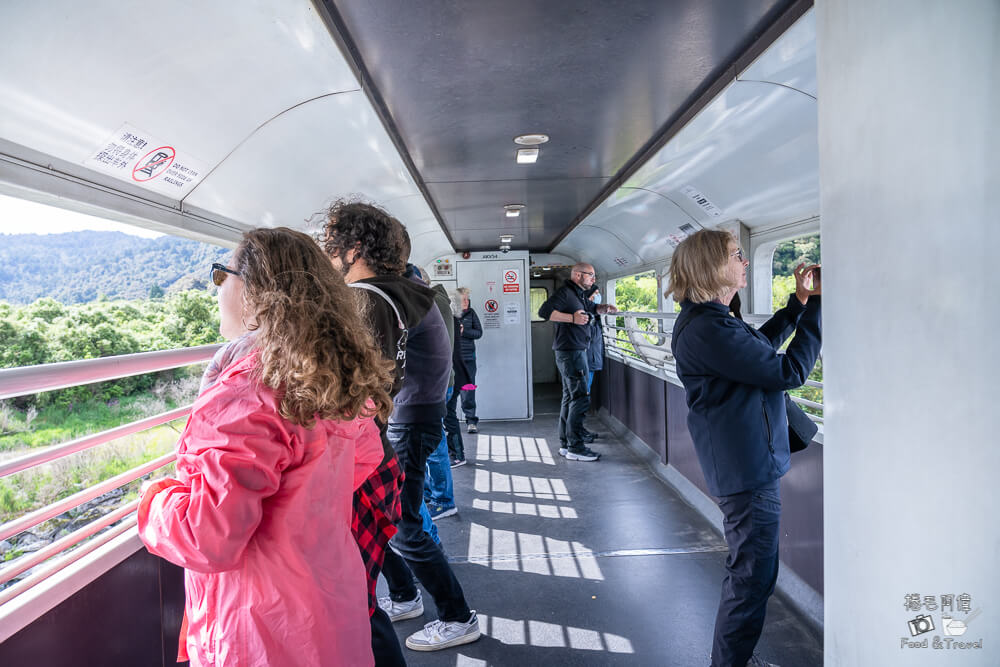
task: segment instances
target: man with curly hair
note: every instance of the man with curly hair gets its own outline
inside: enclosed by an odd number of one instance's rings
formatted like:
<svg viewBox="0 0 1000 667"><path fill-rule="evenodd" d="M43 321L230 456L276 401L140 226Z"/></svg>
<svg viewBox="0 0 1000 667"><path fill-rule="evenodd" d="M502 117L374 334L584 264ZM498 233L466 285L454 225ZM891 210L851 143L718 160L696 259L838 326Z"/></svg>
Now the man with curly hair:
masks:
<svg viewBox="0 0 1000 667"><path fill-rule="evenodd" d="M406 639L408 649L433 651L476 641L480 635L478 619L466 602L462 588L440 548L424 530L420 514L427 458L439 444L451 363L451 347L444 321L435 305L432 291L422 283L402 277L405 266L405 229L385 211L371 204L339 200L328 209L323 246L334 267L343 272L346 282L359 290L359 299L386 357L397 360L397 382L393 412L384 431L405 475L400 495L401 512L391 544L394 550L384 550L382 568L391 596L379 599L372 616L373 645L377 664L400 664L402 656L395 657L386 646L396 640L390 626L382 621L385 614L393 622L423 615L422 598L413 581L414 574L434 599L440 618ZM420 363L407 365L407 357Z"/></svg>

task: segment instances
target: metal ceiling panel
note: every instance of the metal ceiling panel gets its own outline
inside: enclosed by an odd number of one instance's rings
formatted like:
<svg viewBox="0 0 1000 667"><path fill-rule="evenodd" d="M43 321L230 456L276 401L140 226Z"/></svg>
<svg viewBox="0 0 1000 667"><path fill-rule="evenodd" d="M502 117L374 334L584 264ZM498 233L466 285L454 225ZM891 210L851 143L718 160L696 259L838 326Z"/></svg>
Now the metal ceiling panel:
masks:
<svg viewBox="0 0 1000 667"><path fill-rule="evenodd" d="M485 243L487 249L494 249L498 246L497 238L500 233L511 233L515 235L512 247L516 249L535 249L551 245L555 237L591 199L595 190L600 188L607 180L603 178L583 179L512 180L476 182L428 183L428 189L436 201L449 201L448 217L450 231L458 249L476 249ZM523 204L525 207L517 218L506 217L504 204ZM553 230L553 223L561 220L561 226Z"/></svg>
<svg viewBox="0 0 1000 667"><path fill-rule="evenodd" d="M628 271L628 267L639 267L642 263L642 258L631 248L623 237L606 228L594 226L585 223L578 226L559 246L559 254L570 256L594 266L598 280L604 280L610 275L621 274Z"/></svg>
<svg viewBox="0 0 1000 667"><path fill-rule="evenodd" d="M724 0L640 1L625 3L572 0L549 1L519 0L502 3L384 0L366 2L324 1L373 85L458 246L493 249L497 232L490 213L509 201L487 199L488 190L504 196L504 188L489 190L489 182L519 180L545 183L531 205L544 213L527 228L530 250L543 250L547 239L555 239L603 188L602 181L616 174L750 43L790 2L783 0L758 0L733 4ZM551 135L535 165L515 165L513 136L539 131ZM576 178L573 198L584 192L584 204L567 217L565 186ZM485 217L472 221L479 206Z"/></svg>
<svg viewBox="0 0 1000 667"><path fill-rule="evenodd" d="M739 219L752 229L780 222L789 222L818 214L819 203L817 125L816 100L800 92L775 84L737 81L731 85L707 107L662 150L627 181L628 186L649 189L670 198L705 226L727 220ZM703 198L713 208L696 203Z"/></svg>
<svg viewBox="0 0 1000 667"><path fill-rule="evenodd" d="M814 97L818 96L816 65L816 43L815 10L809 10L744 71L739 76L739 80L770 82L796 89Z"/></svg>
<svg viewBox="0 0 1000 667"><path fill-rule="evenodd" d="M701 228L696 219L671 200L657 193L648 190L622 187L602 203L585 221L587 226L603 228L616 237L635 254L636 262L612 253L607 249L599 248L591 251L600 257L599 264L605 268L614 265L622 269L652 263L672 251L673 246L687 233Z"/></svg>
<svg viewBox="0 0 1000 667"><path fill-rule="evenodd" d="M187 198L191 204L252 225L276 226L281 225L302 226L335 197L358 194L380 203L418 193L416 186L364 95L360 92L350 92L316 100L296 107L265 125L242 144Z"/></svg>
<svg viewBox="0 0 1000 667"><path fill-rule="evenodd" d="M754 75L782 80L773 83L737 80L730 84L604 202L585 219L581 226L602 227L623 235L643 265L667 261L673 250L669 237L677 231L681 211L700 228L738 219L755 231L819 215L819 187L816 98L788 84L815 90L815 52L813 14L808 11L752 65ZM585 251L594 258L595 250L586 248L584 239L594 237L574 230L555 249L566 254ZM628 272L622 262L596 253L595 266L616 276ZM650 208L651 196L661 197L676 207ZM660 231L648 238L636 235L649 232L650 226Z"/></svg>
<svg viewBox="0 0 1000 667"><path fill-rule="evenodd" d="M185 0L167 3L122 3L115 0L97 0L85 3L65 0L50 2L6 2L0 10L0 59L4 64L0 85L0 137L77 165L93 155L124 123L167 141L212 169L261 125L292 106L322 96L359 88L359 82L313 7L309 3L260 0L239 4Z"/></svg>

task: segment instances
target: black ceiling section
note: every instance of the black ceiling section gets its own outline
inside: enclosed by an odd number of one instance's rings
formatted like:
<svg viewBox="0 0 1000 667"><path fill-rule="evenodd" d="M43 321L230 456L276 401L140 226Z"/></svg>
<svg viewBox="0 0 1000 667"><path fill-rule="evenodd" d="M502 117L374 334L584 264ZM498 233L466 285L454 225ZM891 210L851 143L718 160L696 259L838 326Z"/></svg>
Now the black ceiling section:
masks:
<svg viewBox="0 0 1000 667"><path fill-rule="evenodd" d="M534 248L546 247L554 238L550 220L571 220L584 207L607 179L601 178L577 178L573 179L545 179L466 182L429 182L427 186L433 197L440 202L448 202L445 215L455 243L461 248L480 247L495 249L499 244L499 233L511 233L515 235L513 246L517 248L529 247ZM506 218L503 203L523 203L527 206L517 218Z"/></svg>
<svg viewBox="0 0 1000 667"><path fill-rule="evenodd" d="M363 74L370 96L388 117L387 127L405 147L419 180L457 250L496 249L498 233L509 230L515 234L514 247L543 252L551 247L616 177L620 177L664 131L794 0L634 0L627 2L580 0L509 0L505 2L441 0L323 0ZM516 165L514 136L534 131L550 135L536 164ZM520 219L504 219L502 205L517 202L527 206Z"/></svg>

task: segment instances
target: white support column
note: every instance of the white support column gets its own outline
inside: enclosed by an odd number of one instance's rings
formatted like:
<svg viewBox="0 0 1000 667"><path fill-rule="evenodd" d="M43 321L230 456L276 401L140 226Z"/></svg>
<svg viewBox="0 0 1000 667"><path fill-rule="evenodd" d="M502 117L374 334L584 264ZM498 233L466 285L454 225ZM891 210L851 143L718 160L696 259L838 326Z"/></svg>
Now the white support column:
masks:
<svg viewBox="0 0 1000 667"><path fill-rule="evenodd" d="M1000 439L997 426L1000 355L1000 2L993 0L934 2L903 0L830 0L817 2L820 163L824 296L825 430L824 465L825 578L825 665L999 665L1000 659ZM968 594L972 610L981 610L960 637L945 634L940 596ZM935 629L912 637L907 621L929 614ZM904 604L912 593L921 596L919 611ZM967 619L954 600L952 618ZM981 642L981 647L957 648L957 643Z"/></svg>

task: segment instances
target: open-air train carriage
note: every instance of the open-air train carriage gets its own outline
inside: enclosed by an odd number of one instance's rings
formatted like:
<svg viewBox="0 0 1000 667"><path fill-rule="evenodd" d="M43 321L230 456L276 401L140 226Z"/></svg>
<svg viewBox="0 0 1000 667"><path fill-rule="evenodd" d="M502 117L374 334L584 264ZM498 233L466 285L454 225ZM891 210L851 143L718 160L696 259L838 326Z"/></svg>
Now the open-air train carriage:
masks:
<svg viewBox="0 0 1000 667"><path fill-rule="evenodd" d="M1000 6L993 0L917 4L895 0L775 0L426 2L322 0L142 3L8 0L0 11L0 193L230 248L247 228L285 225L317 234L326 204L352 194L378 203L407 226L414 262L448 288L467 286L485 327L479 350L481 432L467 444L471 466L455 471L461 519L441 526L447 552L481 615L486 641L437 654L406 654L411 665L611 664L706 665L726 548L687 428L685 396L669 350L676 305L662 295L675 245L697 229L730 229L750 258L750 285L740 294L748 321L760 325L772 310L772 254L780 242L819 233L825 278L823 403L810 402L821 430L782 481L781 573L761 646L781 665L994 665L1000 663L1000 533L993 515L1000 462L992 416L998 364L995 255L1000 247L1000 131ZM183 594L180 570L143 550L129 505L14 567L1 565L0 612L0 663L171 665ZM552 324L538 320L532 294L550 295L577 261L592 264L608 301L620 281L651 272L657 280L657 312L604 317L607 360L593 387L591 410L607 434L600 463L574 466L555 455ZM205 361L216 348L208 347L0 370L0 399ZM945 612L910 606L914 596L968 595L972 614L963 637L912 633L914 616ZM170 462L169 455L0 526L0 542ZM181 410L24 457L0 460L5 477L184 414ZM45 558L111 525L115 526L52 563Z"/></svg>

